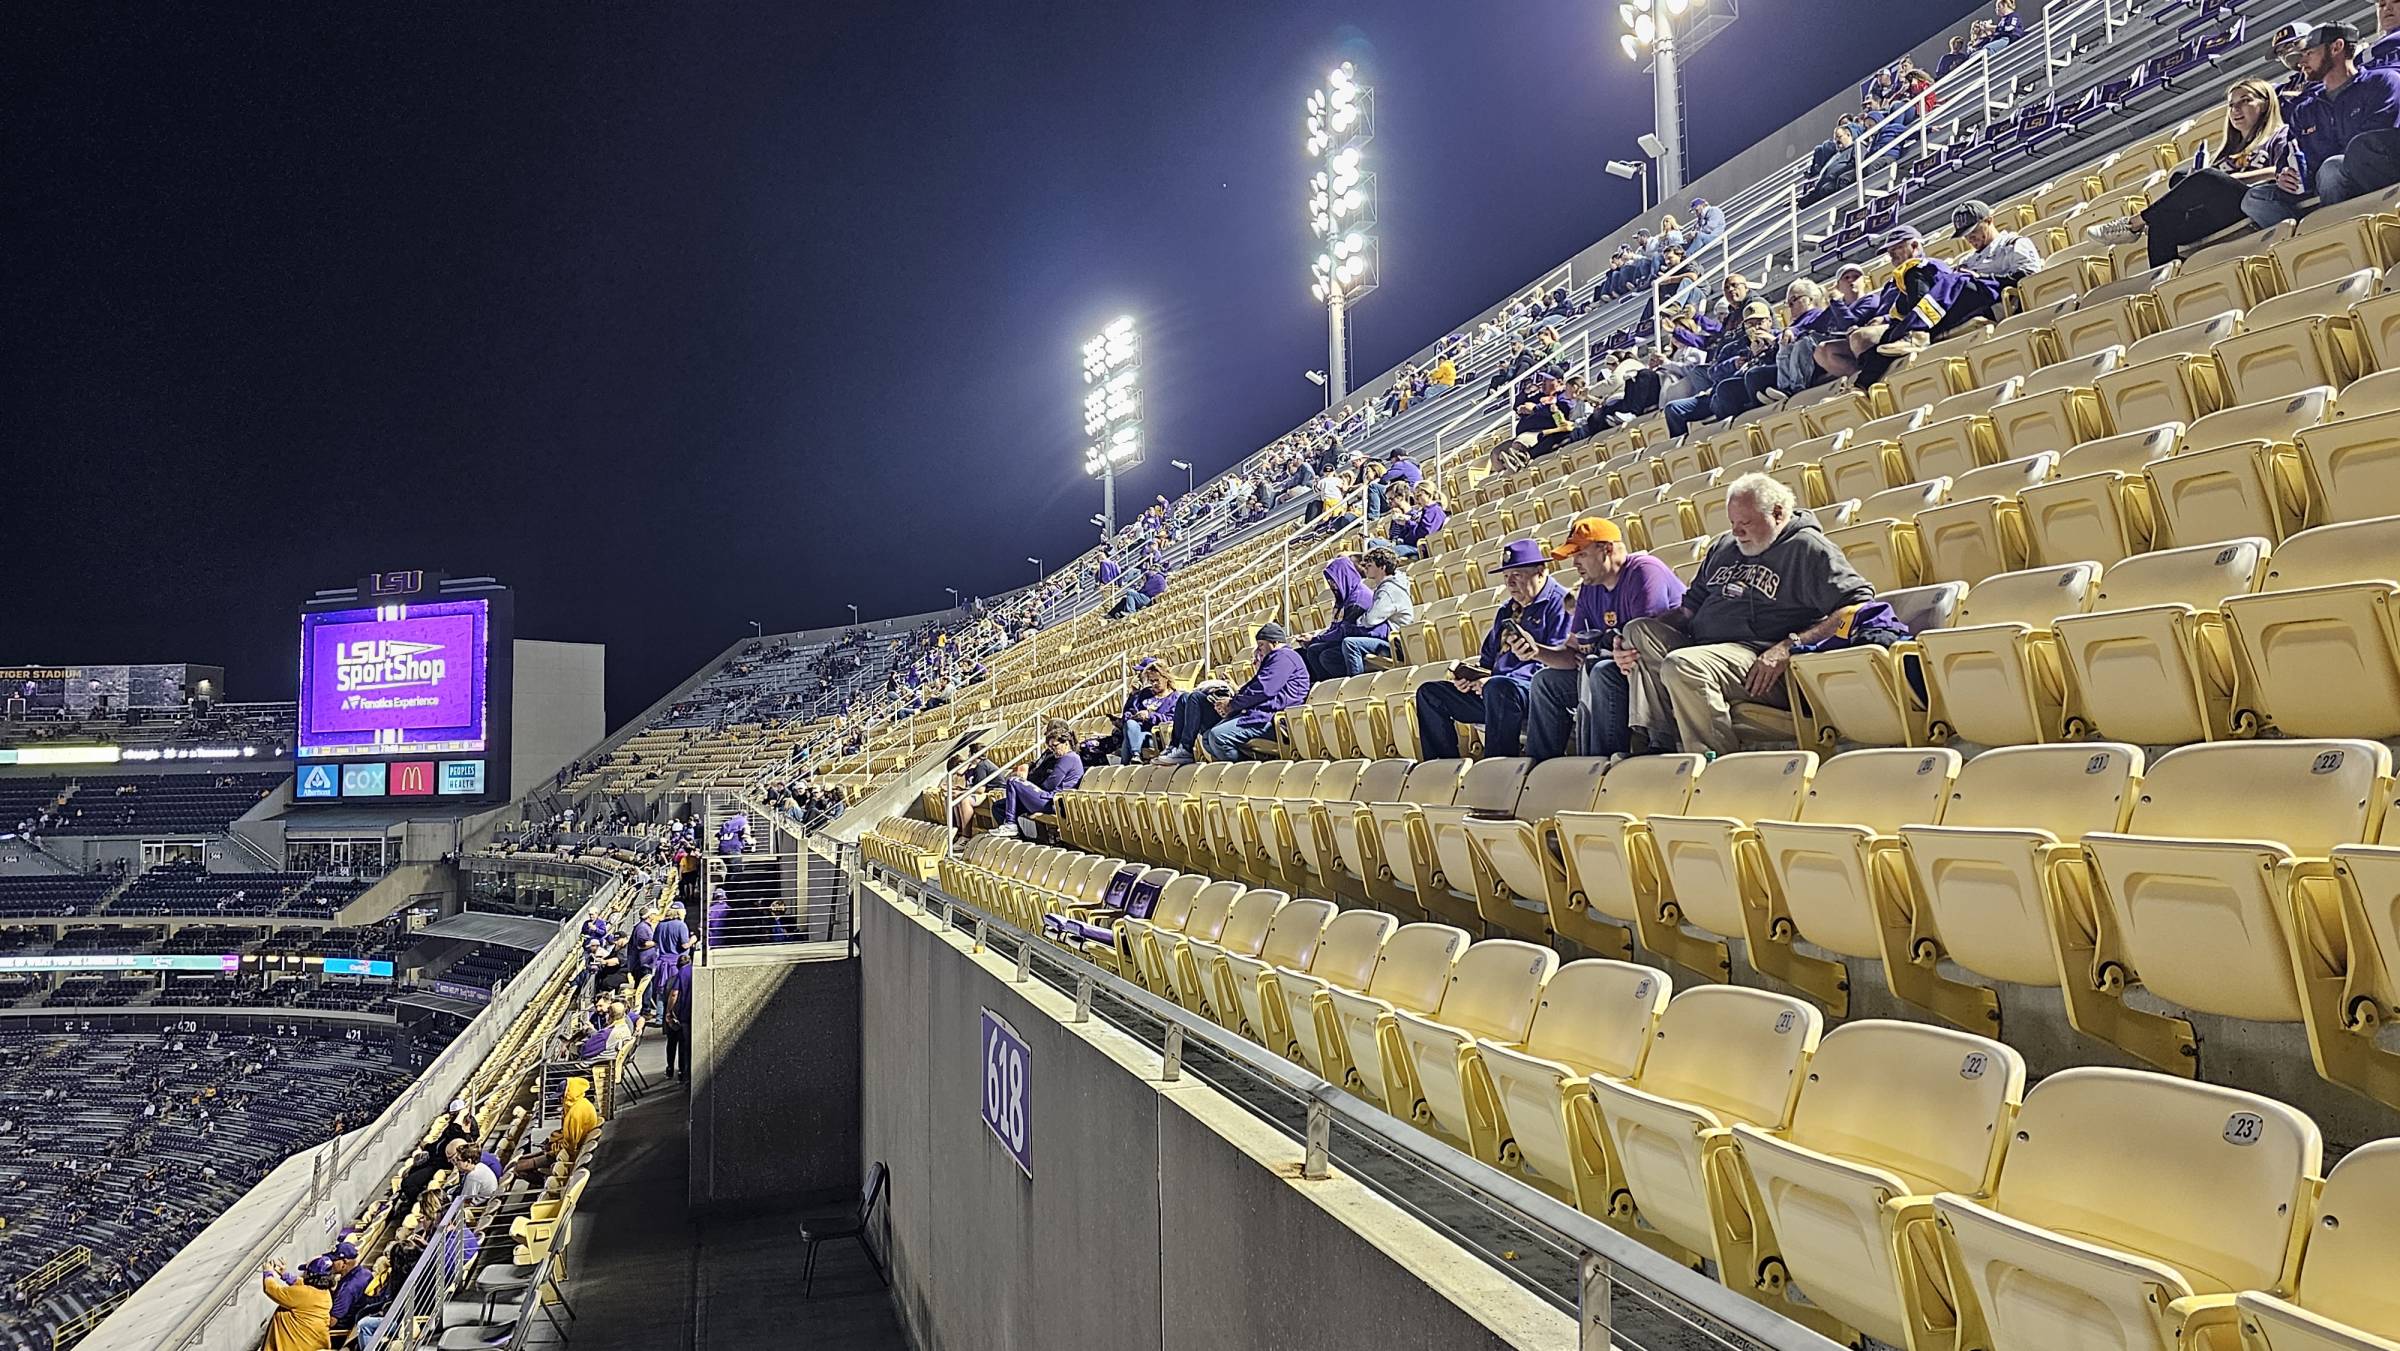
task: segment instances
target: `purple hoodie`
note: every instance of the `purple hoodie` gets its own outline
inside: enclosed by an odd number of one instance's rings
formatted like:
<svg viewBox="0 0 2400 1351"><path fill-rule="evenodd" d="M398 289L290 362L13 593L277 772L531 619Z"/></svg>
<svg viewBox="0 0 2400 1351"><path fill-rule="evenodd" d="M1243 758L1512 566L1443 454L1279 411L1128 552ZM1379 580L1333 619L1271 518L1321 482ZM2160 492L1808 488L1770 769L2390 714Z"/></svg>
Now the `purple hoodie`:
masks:
<svg viewBox="0 0 2400 1351"><path fill-rule="evenodd" d="M1310 641L1311 645L1334 642L1347 637L1385 638L1390 626L1384 623L1363 629L1355 623L1356 616L1372 607L1374 600L1373 590L1367 586L1353 561L1347 556L1337 556L1325 565L1323 573L1332 596L1337 616L1334 623Z"/></svg>
<svg viewBox="0 0 2400 1351"><path fill-rule="evenodd" d="M1233 695L1228 707L1227 720L1249 728L1265 729L1273 724L1273 713L1305 702L1311 682L1304 660L1297 651L1287 645L1270 649L1251 679Z"/></svg>

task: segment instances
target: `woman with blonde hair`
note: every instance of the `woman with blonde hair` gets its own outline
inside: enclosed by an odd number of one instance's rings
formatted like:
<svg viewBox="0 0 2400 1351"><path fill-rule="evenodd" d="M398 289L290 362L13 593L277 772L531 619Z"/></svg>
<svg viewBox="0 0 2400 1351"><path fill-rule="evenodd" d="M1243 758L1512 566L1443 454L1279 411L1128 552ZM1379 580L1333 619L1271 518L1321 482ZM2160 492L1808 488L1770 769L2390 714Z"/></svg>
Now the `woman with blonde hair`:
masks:
<svg viewBox="0 0 2400 1351"><path fill-rule="evenodd" d="M2147 238L2149 267L2156 269L2178 260L2184 249L2246 219L2241 202L2252 185L2273 179L2290 138L2275 91L2267 81L2253 77L2235 81L2226 91L2227 122L2223 139L2212 150L2204 150L2195 165L2175 170L2169 191L2139 214L2100 224L2090 231L2091 237L2117 244Z"/></svg>

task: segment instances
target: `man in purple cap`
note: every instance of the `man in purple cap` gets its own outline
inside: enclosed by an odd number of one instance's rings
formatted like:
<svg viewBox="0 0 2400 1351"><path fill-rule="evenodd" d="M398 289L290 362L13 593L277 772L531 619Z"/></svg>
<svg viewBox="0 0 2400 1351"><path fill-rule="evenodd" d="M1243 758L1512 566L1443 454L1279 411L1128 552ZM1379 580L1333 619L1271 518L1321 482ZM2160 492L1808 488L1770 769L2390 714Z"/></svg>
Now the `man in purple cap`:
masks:
<svg viewBox="0 0 2400 1351"><path fill-rule="evenodd" d="M1460 756L1458 723L1484 726L1487 757L1511 757L1520 755L1531 682L1540 665L1518 654L1524 639L1544 648L1563 645L1570 627L1568 594L1547 576L1548 557L1537 540L1509 541L1494 571L1508 593L1482 646L1478 663L1458 663L1449 679L1420 683L1415 696L1421 759L1446 759Z"/></svg>
<svg viewBox="0 0 2400 1351"><path fill-rule="evenodd" d="M337 1244L328 1256L330 1272L337 1278L331 1296L330 1319L336 1338L354 1322L373 1273L360 1260L360 1251L354 1243L346 1240Z"/></svg>

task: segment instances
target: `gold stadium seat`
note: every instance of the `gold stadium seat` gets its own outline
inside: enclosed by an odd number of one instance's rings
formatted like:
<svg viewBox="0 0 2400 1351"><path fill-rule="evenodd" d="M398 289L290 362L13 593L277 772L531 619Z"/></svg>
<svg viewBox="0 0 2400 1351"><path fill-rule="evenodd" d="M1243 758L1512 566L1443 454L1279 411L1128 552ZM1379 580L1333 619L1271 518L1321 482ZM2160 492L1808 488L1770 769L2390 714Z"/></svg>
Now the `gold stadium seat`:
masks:
<svg viewBox="0 0 2400 1351"><path fill-rule="evenodd" d="M1412 1119L1480 1159L1497 1160L1502 1133L1492 1081L1482 1061L1479 1042L1486 1039L1510 1045L1520 1044L1529 1034L1543 987L1559 967L1558 954L1547 946L1514 940L1486 940L1469 946L1450 969L1447 986L1434 1006L1423 1013L1403 1008L1394 1010L1396 1041L1406 1064L1385 1078L1412 1082L1417 1097L1397 1114Z"/></svg>
<svg viewBox="0 0 2400 1351"><path fill-rule="evenodd" d="M1488 757L1471 763L1449 805L1427 804L1420 806L1410 827L1430 861L1430 876L1421 868L1416 900L1430 915L1474 929L1482 923L1478 901L1481 874L1486 866L1476 853L1469 825L1479 818L1502 818L1517 811L1533 765L1523 757ZM1547 931L1528 936L1547 942Z"/></svg>
<svg viewBox="0 0 2400 1351"><path fill-rule="evenodd" d="M2175 276L2163 280L2156 289L2163 315L2169 325L2189 324L2227 311L2242 311L2285 290L2272 254L2250 252L2257 247L2256 239L2245 239L2205 248L2185 260Z"/></svg>
<svg viewBox="0 0 2400 1351"><path fill-rule="evenodd" d="M2144 467L2164 542L2187 543L2254 535L2276 540L2298 527L2307 501L2304 476L2294 444L2299 431L2332 415L2335 393L2325 386L2221 410L2190 425L2180 454Z"/></svg>
<svg viewBox="0 0 2400 1351"><path fill-rule="evenodd" d="M1785 448L1771 476L1792 489L1804 506L1819 506L1830 500L1822 466L1824 459L1844 449L1853 434L1845 429L1823 437L1791 442Z"/></svg>
<svg viewBox="0 0 2400 1351"><path fill-rule="evenodd" d="M2391 1278L2391 1254L2400 1248L2400 1139L2369 1144L2345 1156L2327 1176L2312 1217L2306 1222L2307 1238L2294 1288L2285 1296L2262 1290L2242 1290L2235 1295L2243 1351L2384 1351L2400 1344L2400 1291Z"/></svg>
<svg viewBox="0 0 2400 1351"><path fill-rule="evenodd" d="M2388 370L2400 365L2400 293L2392 290L2399 267L2386 272L2384 291L2354 305L2351 310L2366 363L2371 368Z"/></svg>
<svg viewBox="0 0 2400 1351"><path fill-rule="evenodd" d="M1341 748L1331 740L1333 708L1339 703L1342 692L1352 680L1364 680L1370 677L1344 677L1313 682L1305 702L1277 714L1279 733L1297 757L1304 759L1337 759Z"/></svg>
<svg viewBox="0 0 2400 1351"><path fill-rule="evenodd" d="M2098 378L2116 369L2125 355L2119 347L2104 347L2093 353L2051 364L2023 378L2016 396L1990 410L2000 456L2015 457L2044 452L2062 452L2081 442L2109 433L2111 426L2096 387Z"/></svg>
<svg viewBox="0 0 2400 1351"><path fill-rule="evenodd" d="M1340 910L1327 924L1312 955L1306 962L1271 964L1258 980L1258 1025L1264 1041L1272 1049L1314 1069L1325 1064L1332 1053L1320 1039L1321 1028L1314 1011L1316 994L1334 985L1350 989L1363 988L1371 979L1381 950L1399 925L1395 917L1367 909Z"/></svg>
<svg viewBox="0 0 2400 1351"><path fill-rule="evenodd" d="M2233 724L2237 731L2264 725L2282 736L2400 737L2400 632L2392 610L2400 592L2400 515L2316 527L2290 537L2274 554L2255 594L2227 597L2224 612L2243 674Z"/></svg>
<svg viewBox="0 0 2400 1351"><path fill-rule="evenodd" d="M1276 910L1255 950L1244 952L1224 942L1218 946L1212 1007L1221 1009L1227 1025L1283 1054L1289 1043L1274 1043L1264 1034L1269 1020L1260 994L1261 980L1278 966L1307 970L1338 912L1332 902L1318 899L1297 899Z"/></svg>
<svg viewBox="0 0 2400 1351"><path fill-rule="evenodd" d="M2104 572L2089 613L2060 616L2055 627L2078 707L2067 728L2070 739L2090 734L2148 745L2173 745L2227 736L2235 671L2221 610L2223 598L2252 591L2270 550L2265 539L2249 538L2152 552L2128 558Z"/></svg>
<svg viewBox="0 0 2400 1351"><path fill-rule="evenodd" d="M2089 561L2106 566L2149 548L2156 532L2145 465L2179 452L2183 442L2185 424L2173 422L2083 442L2063 455L2049 482L2024 490L2019 497L2032 559L2052 565Z"/></svg>
<svg viewBox="0 0 2400 1351"><path fill-rule="evenodd" d="M1889 648L1865 642L1832 651L1796 654L1789 669L1797 707L1805 709L1816 748L1830 751L1840 740L1881 746L1926 744L1926 710L1910 679L1914 646L1904 641ZM1942 583L1880 595L1913 635L1951 624L1969 588L1957 583Z"/></svg>
<svg viewBox="0 0 2400 1351"><path fill-rule="evenodd" d="M1425 908L1423 900L1437 866L1431 854L1431 840L1422 813L1425 807L1448 806L1457 800L1465 776L1479 763L1462 759L1439 759L1415 763L1394 798L1364 804L1381 864L1361 878L1375 906L1405 914Z"/></svg>
<svg viewBox="0 0 2400 1351"><path fill-rule="evenodd" d="M2400 513L2400 411L2351 416L2346 397L2342 417L2297 431L2294 441L2306 485L2309 521L2320 525Z"/></svg>
<svg viewBox="0 0 2400 1351"><path fill-rule="evenodd" d="M1287 889L1296 893L1314 891L1331 897L1339 895L1327 880L1340 872L1333 830L1334 807L1354 801L1360 779L1371 763L1362 759L1347 759L1325 763L1309 786L1307 800L1286 805L1293 858L1288 866L1294 869Z"/></svg>
<svg viewBox="0 0 2400 1351"><path fill-rule="evenodd" d="M1970 382L1977 386L1991 385L2009 378L2024 378L2064 358L2056 331L2046 322L2030 324L2022 314L1995 327L1985 340L1966 350Z"/></svg>
<svg viewBox="0 0 2400 1351"><path fill-rule="evenodd" d="M2157 195L2164 195L2167 171L2177 167L2172 140L2130 147L2109 158L2100 170L2105 188L2112 194L2139 185L2152 188Z"/></svg>
<svg viewBox="0 0 2400 1351"><path fill-rule="evenodd" d="M1124 965L1147 990L1163 996L1172 991L1164 943L1182 932L1203 892L1209 893L1211 908L1228 908L1241 889L1238 883L1217 882L1186 872L1175 877L1162 890L1148 918L1124 917L1117 922Z"/></svg>
<svg viewBox="0 0 2400 1351"><path fill-rule="evenodd" d="M2077 1028L2173 1073L2194 1073L2191 1026L2180 1017L2134 1009L2124 995L2136 985L2170 1006L2258 1021L2301 1023L2303 1010L2287 942L2297 869L2326 870L2334 847L2369 840L2386 805L2391 755L2382 745L2367 741L2293 740L2183 746L2153 762L2124 831L2086 834L2081 862L2061 870L2054 924L2070 1019Z"/></svg>
<svg viewBox="0 0 2400 1351"><path fill-rule="evenodd" d="M1683 990L1668 1003L1639 1074L1625 1081L1596 1075L1588 1079L1624 1190L1647 1229L1683 1255L1716 1261L1720 1271L1748 1273L1747 1254L1721 1248L1710 1195L1721 1187L1746 1189L1729 1128L1743 1123L1775 1133L1786 1129L1808 1065L1822 1035L1823 1014L1799 998L1731 985L1704 985Z"/></svg>
<svg viewBox="0 0 2400 1351"><path fill-rule="evenodd" d="M1882 381L1895 411L1931 406L1968 388L1969 366L1965 357L1940 346L1919 351L1892 365Z"/></svg>
<svg viewBox="0 0 2400 1351"><path fill-rule="evenodd" d="M1942 477L1887 489L1861 501L1848 526L1827 530L1827 538L1841 549L1854 569L1880 592L1900 590L1925 584L1925 559L1914 521L1921 511L1947 501L1950 480Z"/></svg>
<svg viewBox="0 0 2400 1351"><path fill-rule="evenodd" d="M1800 938L1840 955L1904 967L1908 959L1906 916L1885 905L1887 877L1901 857L1897 832L1905 824L1939 821L1961 756L1948 748L1861 749L1830 757L1820 765L1794 820L1757 820L1754 828L1764 885L1748 907L1747 955L1753 966L1817 998L1838 1016L1847 1011L1847 978L1841 962L1799 953L1793 942Z"/></svg>
<svg viewBox="0 0 2400 1351"><path fill-rule="evenodd" d="M1385 943L1366 987L1355 990L1329 984L1316 994L1314 1011L1320 1022L1320 1040L1328 1055L1339 1057L1333 1064L1317 1066L1319 1072L1396 1115L1406 1116L1418 1093L1404 1051L1398 1043L1397 1011L1428 1012L1438 1007L1455 964L1470 946L1466 931L1440 924L1408 924L1398 929Z"/></svg>
<svg viewBox="0 0 2400 1351"><path fill-rule="evenodd" d="M2229 398L2214 352L2215 346L2243 331L2240 311L2230 311L2205 320L2160 331L2131 345L2120 368L2098 378L2096 384L2111 427L2140 428L2171 422L2190 423L2227 405Z"/></svg>
<svg viewBox="0 0 2400 1351"><path fill-rule="evenodd" d="M1744 1243L1746 1226L1720 1208L1720 1251L1748 1251L1748 1261L1725 1270L1752 1274L1777 1257L1813 1307L1776 1306L1804 1323L1828 1315L1841 1326L1820 1330L1847 1342L1852 1328L1891 1346L1939 1347L1953 1326L1954 1296L1938 1278L1919 1288L1913 1255L1935 1244L1932 1197L1944 1193L1987 1199L1993 1189L2025 1089L2026 1069L2019 1052L1985 1037L1910 1022L1861 1020L1825 1033L1809 1065L1788 1129L1779 1132L1740 1122L1732 1126L1732 1143L1758 1206L1755 1237Z"/></svg>
<svg viewBox="0 0 2400 1351"><path fill-rule="evenodd" d="M2345 210L2352 202L2319 211L2301 219L2294 237L2278 242L2270 250L2289 289L2298 290L2363 271L2379 272L2400 262L2400 216L2391 213L2389 200L2355 214Z"/></svg>
<svg viewBox="0 0 2400 1351"><path fill-rule="evenodd" d="M1446 662L1397 669L1396 678L1378 690L1383 705L1379 723L1389 744L1378 746L1377 754L1387 750L1401 758L1414 758L1423 754L1415 708L1416 690L1425 683L1450 680L1451 665ZM1497 604L1474 614L1473 621L1479 630L1488 630L1497 612ZM1478 658L1480 646L1480 636L1476 644L1467 648L1458 659L1471 661Z"/></svg>
<svg viewBox="0 0 2400 1351"><path fill-rule="evenodd" d="M2089 356L2111 347L2128 348L2167 327L2146 279L2129 279L2086 297L2073 309L2058 315L2051 323L2064 360Z"/></svg>
<svg viewBox="0 0 2400 1351"><path fill-rule="evenodd" d="M2062 735L2067 692L2053 625L2060 615L2082 613L2088 605L2101 570L2088 562L2004 573L1984 579L1969 589L1952 623L1917 632L1912 651L1928 690L1927 740L1959 739L1982 745L2005 745L2058 740Z"/></svg>
<svg viewBox="0 0 2400 1351"><path fill-rule="evenodd" d="M2109 247L2104 241L2086 241L2046 258L2042 267L2022 279L2017 287L2021 305L2026 308L2043 308L2084 295L2107 284L2113 276Z"/></svg>
<svg viewBox="0 0 2400 1351"><path fill-rule="evenodd" d="M1960 1344L2000 1351L2053 1351L2067 1347L2169 1351L2191 1345L2181 1325L2186 1316L2241 1290L2290 1291L2300 1250L2299 1227L2319 1184L2323 1140L2311 1119L2282 1103L2255 1094L2130 1070L2088 1067L2059 1070L2026 1093L1994 1191L1984 1199L1951 1191L1934 1197L1942 1266L1960 1299Z"/></svg>
<svg viewBox="0 0 2400 1351"><path fill-rule="evenodd" d="M1602 798L1606 761L1600 757L1561 756L1531 768L1508 815L1467 813L1457 824L1466 838L1477 912L1484 923L1520 937L1545 943L1552 936L1552 916L1566 904L1567 874L1555 819L1562 812L1595 810ZM1446 863L1445 872L1453 889L1465 880Z"/></svg>
<svg viewBox="0 0 2400 1351"><path fill-rule="evenodd" d="M1479 1057L1491 1083L1497 1146L1486 1162L1515 1170L1528 1182L1594 1215L1608 1214L1615 1176L1589 1086L1593 1076L1621 1080L1640 1074L1660 1016L1672 994L1672 981L1664 971L1620 961L1588 959L1561 965L1543 987L1528 1031L1521 1041L1478 1040Z"/></svg>
<svg viewBox="0 0 2400 1351"><path fill-rule="evenodd" d="M1641 510L1639 517L1649 547L1653 550L1694 537L1701 531L1699 502L1711 497L1723 497L1718 485L1721 471L1711 468L1676 480L1667 485L1658 501Z"/></svg>
<svg viewBox="0 0 2400 1351"><path fill-rule="evenodd" d="M1919 512L1914 523L1929 580L1971 582L2025 567L2031 551L2020 500L2022 494L2048 481L2055 471L2059 455L2045 451L1971 469L1953 479L1946 502Z"/></svg>
<svg viewBox="0 0 2400 1351"><path fill-rule="evenodd" d="M1180 930L1170 933L1152 926L1150 937L1159 972L1165 979L1165 992L1180 1005L1195 1012L1203 1011L1203 992L1198 983L1198 969L1188 946L1195 941L1215 942L1231 920L1237 905L1252 893L1237 882L1218 882L1204 889L1196 898Z"/></svg>
<svg viewBox="0 0 2400 1351"><path fill-rule="evenodd" d="M2366 363L2350 307L2375 295L2382 281L2378 272L2361 272L2267 300L2245 314L2243 332L2216 345L2215 354L2227 382L2229 397L2238 403L2255 403L2319 386L2340 389L2362 374Z"/></svg>
<svg viewBox="0 0 2400 1351"><path fill-rule="evenodd" d="M1631 932L1640 932L1647 947L1653 934L1662 935L1669 930L1660 913L1662 876L1647 822L1655 815L1684 813L1705 761L1697 754L1639 756L1619 763L1603 779L1599 803L1592 811L1561 810L1556 815L1559 849L1567 873L1565 903L1551 908L1554 932L1597 953L1631 956Z"/></svg>
<svg viewBox="0 0 2400 1351"><path fill-rule="evenodd" d="M1661 925L1660 942L1644 945L1706 976L1725 980L1731 969L1724 938L1746 935L1753 922L1751 911L1764 900L1756 892L1763 879L1755 822L1796 819L1819 760L1813 752L1761 751L1719 756L1697 779L1684 813L1650 815L1647 824L1672 911L1673 925ZM1698 929L1699 935L1683 931L1682 924Z"/></svg>
<svg viewBox="0 0 2400 1351"><path fill-rule="evenodd" d="M1362 684L1357 678L1345 687L1334 709L1334 728L1345 758L1386 759L1400 752L1402 728L1391 720L1391 702L1394 696L1405 693L1411 697L1426 668L1398 666L1367 674ZM1413 745L1413 718L1407 731ZM1431 669L1446 670L1446 665L1436 662Z"/></svg>
<svg viewBox="0 0 2400 1351"><path fill-rule="evenodd" d="M1322 843L1331 846L1331 856L1323 860L1328 871L1317 872L1318 890L1337 899L1366 903L1370 897L1366 880L1381 868L1380 837L1366 808L1368 803L1396 801L1414 763L1391 757L1366 763L1353 783L1351 800L1320 800L1312 806L1312 825L1324 834Z"/></svg>
<svg viewBox="0 0 2400 1351"><path fill-rule="evenodd" d="M1194 1002L1191 1006L1229 1029L1237 1028L1240 1011L1232 996L1225 960L1230 955L1253 956L1259 952L1276 917L1291 899L1284 892L1254 888L1244 893L1229 911L1226 922L1214 938L1189 934L1176 950L1179 970L1176 982L1179 990L1188 988Z"/></svg>
<svg viewBox="0 0 2400 1351"><path fill-rule="evenodd" d="M1854 388L1837 387L1836 391L1806 409L1808 433L1814 437L1825 437L1842 430L1855 430L1882 415L1870 394Z"/></svg>
<svg viewBox="0 0 2400 1351"><path fill-rule="evenodd" d="M1896 441L1861 438L1845 431L1840 446L1822 451L1816 460L1818 485L1826 502L1848 499L1863 500L1905 481L1899 447Z"/></svg>
<svg viewBox="0 0 2400 1351"><path fill-rule="evenodd" d="M1317 800L1318 785L1335 767L1336 762L1313 760L1294 763L1275 787L1272 798L1252 798L1247 804L1250 819L1246 828L1255 849L1254 864L1263 884L1298 894L1314 885L1301 850L1300 837L1305 833L1311 804Z"/></svg>
<svg viewBox="0 0 2400 1351"><path fill-rule="evenodd" d="M1996 384L1952 395L1929 408L1924 424L1898 438L1904 471L1912 481L1955 476L1998 459L1998 442L1993 429L1991 408L2016 394L2020 382L2013 377Z"/></svg>

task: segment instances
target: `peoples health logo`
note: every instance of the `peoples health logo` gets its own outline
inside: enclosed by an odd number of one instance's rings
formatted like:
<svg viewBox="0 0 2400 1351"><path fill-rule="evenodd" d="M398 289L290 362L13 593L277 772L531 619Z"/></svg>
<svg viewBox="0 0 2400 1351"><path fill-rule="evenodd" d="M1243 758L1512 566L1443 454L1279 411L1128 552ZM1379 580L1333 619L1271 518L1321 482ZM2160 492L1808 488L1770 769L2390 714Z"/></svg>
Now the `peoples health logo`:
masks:
<svg viewBox="0 0 2400 1351"><path fill-rule="evenodd" d="M446 675L446 660L424 655L444 651L443 644L387 639L369 639L336 643L336 689L350 693L394 690L441 684Z"/></svg>

